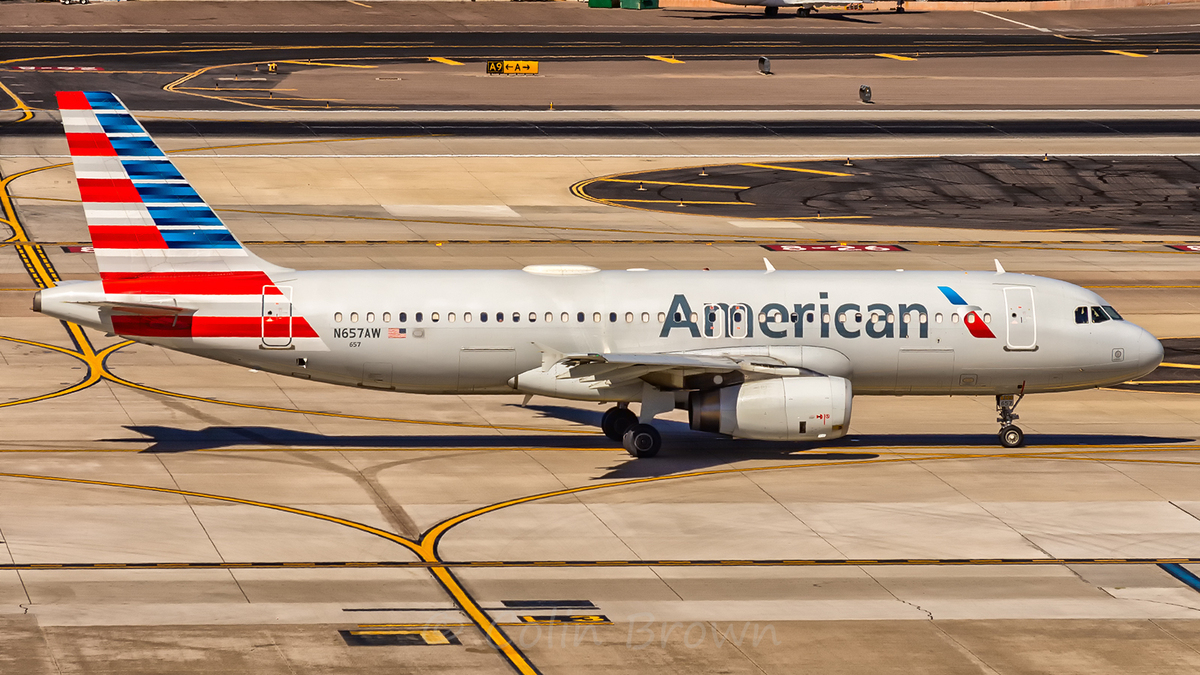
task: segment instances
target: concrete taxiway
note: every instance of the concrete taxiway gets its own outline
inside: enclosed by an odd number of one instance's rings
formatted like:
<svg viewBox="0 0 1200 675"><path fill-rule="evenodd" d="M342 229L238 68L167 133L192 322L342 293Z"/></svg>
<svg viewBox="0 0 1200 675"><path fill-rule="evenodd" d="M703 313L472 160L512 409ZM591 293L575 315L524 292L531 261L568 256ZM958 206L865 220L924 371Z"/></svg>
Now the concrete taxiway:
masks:
<svg viewBox="0 0 1200 675"><path fill-rule="evenodd" d="M682 672L775 673L1180 673L1200 670L1200 425L1196 242L1190 213L1164 212L1161 232L1108 226L1131 206L1099 202L1084 216L990 230L874 212L871 218L766 218L684 209L617 207L626 193L588 195L570 187L601 179L704 183L694 166L751 173L757 164L836 171L848 155L877 175L892 161L943 176L954 162L1072 164L1054 179L1064 186L1116 175L1082 163L1118 152L1122 181L1160 180L1184 191L1200 148L1184 128L1156 129L1144 125L1187 123L1188 111L1038 112L838 113L728 113L575 112L570 132L543 133L564 121L542 112L343 112L251 111L145 112L148 125L161 124L160 144L238 236L272 262L298 268L512 268L546 262L586 263L605 268L761 268L764 255L779 269L991 269L997 257L1009 270L1057 277L1096 289L1126 316L1165 340L1168 363L1144 380L1120 388L1029 397L1020 408L1029 448L997 448L992 401L972 398L860 397L848 439L823 448L726 440L691 433L679 412L663 416L666 450L654 460L632 460L596 431L601 407L515 396L428 397L321 385L214 363L66 326L29 310L33 289L64 279L97 278L73 176L51 114L17 109L0 140L0 417L0 673ZM768 250L763 245L894 245L896 250ZM680 118L710 124L711 134L652 131ZM957 179L981 194L998 183L976 171ZM795 125L859 123L814 137ZM751 136L730 129L774 124L794 129ZM453 124L436 132L400 128L432 119Z"/></svg>

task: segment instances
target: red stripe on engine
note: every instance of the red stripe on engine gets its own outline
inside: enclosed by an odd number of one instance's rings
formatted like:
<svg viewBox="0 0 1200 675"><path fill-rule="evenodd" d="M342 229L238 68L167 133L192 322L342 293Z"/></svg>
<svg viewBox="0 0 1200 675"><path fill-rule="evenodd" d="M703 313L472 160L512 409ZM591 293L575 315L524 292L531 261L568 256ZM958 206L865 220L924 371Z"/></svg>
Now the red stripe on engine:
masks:
<svg viewBox="0 0 1200 675"><path fill-rule="evenodd" d="M125 203L141 203L142 199L133 183L130 179L95 179L79 178L77 180L82 200L86 202Z"/></svg>
<svg viewBox="0 0 1200 675"><path fill-rule="evenodd" d="M153 226L89 226L93 247L97 249L164 249L168 247L157 227Z"/></svg>
<svg viewBox="0 0 1200 675"><path fill-rule="evenodd" d="M101 272L105 293L185 295L260 295L264 293L274 296L283 295L264 272L183 272L161 273L125 273Z"/></svg>
<svg viewBox="0 0 1200 675"><path fill-rule="evenodd" d="M77 156L118 156L106 135L102 133L67 133L66 136L71 154Z"/></svg>
<svg viewBox="0 0 1200 675"><path fill-rule="evenodd" d="M264 326L262 316L243 317L179 316L136 316L114 315L112 319L114 332L122 336L133 337L210 338L261 338L265 329L268 337L287 337L286 319L276 319ZM292 317L292 338L312 338L319 337L303 317Z"/></svg>
<svg viewBox="0 0 1200 675"><path fill-rule="evenodd" d="M57 103L60 110L90 110L91 106L83 92L75 91L69 92L56 92Z"/></svg>

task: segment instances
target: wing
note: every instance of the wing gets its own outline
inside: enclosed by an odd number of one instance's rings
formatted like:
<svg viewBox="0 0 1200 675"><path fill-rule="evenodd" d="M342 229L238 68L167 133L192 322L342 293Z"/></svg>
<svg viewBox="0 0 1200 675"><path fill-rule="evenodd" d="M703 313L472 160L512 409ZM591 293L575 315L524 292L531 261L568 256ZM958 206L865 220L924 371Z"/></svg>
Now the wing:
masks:
<svg viewBox="0 0 1200 675"><path fill-rule="evenodd" d="M698 388L707 383L721 384L754 379L791 376L818 375L818 373L791 365L778 358L764 355L707 353L611 354L562 354L543 348L543 371L554 371L556 379L577 379L595 388L609 388L642 380L664 389Z"/></svg>

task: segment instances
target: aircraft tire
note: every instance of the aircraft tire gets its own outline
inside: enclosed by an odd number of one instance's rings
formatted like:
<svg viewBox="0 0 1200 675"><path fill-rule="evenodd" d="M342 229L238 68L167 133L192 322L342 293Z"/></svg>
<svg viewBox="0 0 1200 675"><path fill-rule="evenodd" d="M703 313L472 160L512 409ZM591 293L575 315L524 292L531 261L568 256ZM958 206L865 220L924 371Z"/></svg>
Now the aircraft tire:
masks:
<svg viewBox="0 0 1200 675"><path fill-rule="evenodd" d="M803 7L797 10L797 14L802 17L810 17L812 9L808 7Z"/></svg>
<svg viewBox="0 0 1200 675"><path fill-rule="evenodd" d="M654 457L661 448L661 437L659 433L653 426L646 424L636 424L627 431L623 438L623 444L628 453L635 458L647 458Z"/></svg>
<svg viewBox="0 0 1200 675"><path fill-rule="evenodd" d="M1021 429L1013 424L1002 427L998 435L999 441L1002 446L1006 448L1016 448L1024 446L1024 435Z"/></svg>
<svg viewBox="0 0 1200 675"><path fill-rule="evenodd" d="M626 432L637 423L637 416L627 408L613 407L606 411L603 415L601 423L601 428L606 437L615 442L622 443Z"/></svg>
<svg viewBox="0 0 1200 675"><path fill-rule="evenodd" d="M770 17L777 16L779 12L779 8L777 7L767 6L764 11L765 15Z"/></svg>

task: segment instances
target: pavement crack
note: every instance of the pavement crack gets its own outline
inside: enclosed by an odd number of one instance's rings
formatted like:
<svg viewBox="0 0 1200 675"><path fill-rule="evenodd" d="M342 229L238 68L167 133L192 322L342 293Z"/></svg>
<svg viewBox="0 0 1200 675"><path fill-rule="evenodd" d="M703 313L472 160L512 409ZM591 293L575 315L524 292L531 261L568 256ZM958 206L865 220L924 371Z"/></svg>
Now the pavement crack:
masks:
<svg viewBox="0 0 1200 675"><path fill-rule="evenodd" d="M910 606L926 614L928 619L932 621L935 619L931 611L926 609L920 605L908 600L894 596L896 600L902 603Z"/></svg>

